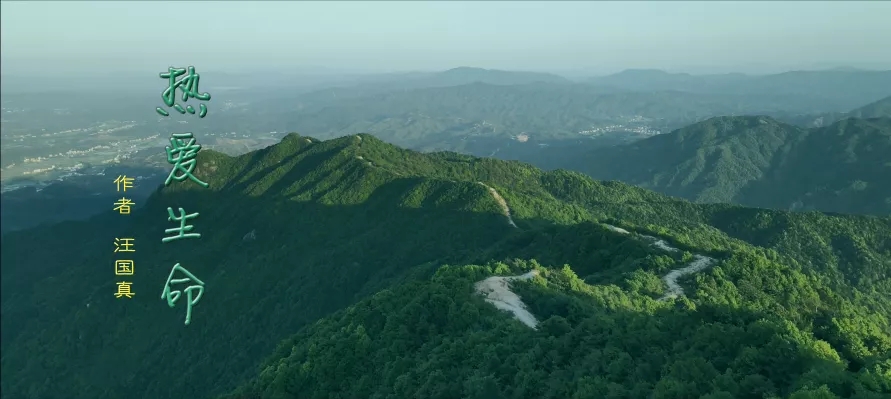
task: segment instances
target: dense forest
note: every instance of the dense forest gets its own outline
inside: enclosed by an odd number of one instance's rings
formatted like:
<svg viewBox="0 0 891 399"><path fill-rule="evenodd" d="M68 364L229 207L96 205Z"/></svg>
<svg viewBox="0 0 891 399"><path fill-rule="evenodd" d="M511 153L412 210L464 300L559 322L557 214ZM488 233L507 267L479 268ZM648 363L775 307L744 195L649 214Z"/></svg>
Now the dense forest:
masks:
<svg viewBox="0 0 891 399"><path fill-rule="evenodd" d="M426 154L398 148L366 133L325 141L290 133L277 145L236 157L202 150L195 173L210 189L186 182L160 188L131 215L104 214L83 222L66 222L7 234L2 237L2 398L10 398L506 398L887 398L891 389L891 217L777 211L719 204L698 204L618 182L596 181L580 173L563 170L545 172L530 165L445 152ZM532 329L476 294L475 284L488 277L516 275L533 270L537 276L511 285L540 323ZM171 309L158 295L174 263L180 263L206 283L206 292L185 326L183 305ZM135 237L137 251L132 300L114 298L113 238ZM201 214L192 221L202 238L162 244L169 206ZM709 267L678 280L684 294L670 297L666 276L699 258L715 259Z"/></svg>

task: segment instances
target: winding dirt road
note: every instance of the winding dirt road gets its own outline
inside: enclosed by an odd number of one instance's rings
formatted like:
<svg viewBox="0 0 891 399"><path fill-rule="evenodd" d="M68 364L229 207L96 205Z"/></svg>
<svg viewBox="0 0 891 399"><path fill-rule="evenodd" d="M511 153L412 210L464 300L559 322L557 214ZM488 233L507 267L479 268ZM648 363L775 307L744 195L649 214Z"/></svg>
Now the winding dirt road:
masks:
<svg viewBox="0 0 891 399"><path fill-rule="evenodd" d="M519 296L510 290L510 282L516 280L528 280L539 274L537 269L517 276L492 276L476 283L475 288L477 292L485 296L485 300L493 304L496 308L509 311L519 320L531 328L536 329L538 322L534 315L529 312ZM667 289L666 293L659 300L664 301L684 295L683 289L678 282L682 277L702 271L713 265L716 259L697 254L691 262L684 267L672 270L662 277ZM641 235L645 239L651 241L653 246L668 252L676 252L680 250L673 247L666 241L653 236ZM492 188L480 183L488 188L503 207L511 225L516 227L509 215L506 203ZM623 234L631 235L630 231L611 225L605 225L611 230Z"/></svg>

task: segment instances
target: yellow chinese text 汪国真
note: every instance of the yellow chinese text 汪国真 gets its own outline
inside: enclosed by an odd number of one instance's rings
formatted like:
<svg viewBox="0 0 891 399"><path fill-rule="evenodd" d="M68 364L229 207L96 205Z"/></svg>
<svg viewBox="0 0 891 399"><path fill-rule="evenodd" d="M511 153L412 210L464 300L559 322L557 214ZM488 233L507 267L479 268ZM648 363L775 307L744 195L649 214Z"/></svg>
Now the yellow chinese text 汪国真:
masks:
<svg viewBox="0 0 891 399"><path fill-rule="evenodd" d="M117 282L117 292L113 295L117 298L125 297L132 298L135 294L131 289L132 282Z"/></svg>
<svg viewBox="0 0 891 399"><path fill-rule="evenodd" d="M135 252L134 246L135 244L135 239L131 238L115 238L114 241L115 248L114 252Z"/></svg>
<svg viewBox="0 0 891 399"><path fill-rule="evenodd" d="M134 260L115 260L115 275L133 275L135 270L134 267Z"/></svg>

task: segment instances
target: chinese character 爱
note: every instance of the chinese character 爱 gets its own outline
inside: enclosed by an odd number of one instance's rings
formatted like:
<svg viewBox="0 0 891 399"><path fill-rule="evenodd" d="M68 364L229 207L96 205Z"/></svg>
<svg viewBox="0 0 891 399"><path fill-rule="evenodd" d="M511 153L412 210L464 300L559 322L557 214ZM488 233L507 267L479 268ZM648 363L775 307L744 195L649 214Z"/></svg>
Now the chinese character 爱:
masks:
<svg viewBox="0 0 891 399"><path fill-rule="evenodd" d="M208 187L208 183L203 182L193 175L197 160L195 159L201 147L191 133L183 133L179 134L172 134L170 141L171 145L165 148L167 155L167 161L174 166L170 173L165 181L166 186L173 180L181 182L189 178L205 188ZM176 175L177 170L182 174Z"/></svg>

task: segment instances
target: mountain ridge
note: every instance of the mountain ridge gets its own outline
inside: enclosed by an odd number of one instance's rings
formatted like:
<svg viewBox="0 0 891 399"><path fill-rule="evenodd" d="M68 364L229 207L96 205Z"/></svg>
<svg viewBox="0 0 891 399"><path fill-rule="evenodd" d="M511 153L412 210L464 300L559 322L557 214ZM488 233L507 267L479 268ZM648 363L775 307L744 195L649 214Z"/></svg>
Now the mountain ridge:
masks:
<svg viewBox="0 0 891 399"><path fill-rule="evenodd" d="M588 153L565 157L564 161L552 160L554 166L583 171L597 179L619 180L672 195L700 202L722 202L781 209L813 209L846 213L891 214L891 194L881 183L883 170L889 167L881 158L891 150L891 118L844 119L825 127L808 129L787 124L765 116L713 117L712 118L668 133L621 146L593 150Z"/></svg>

